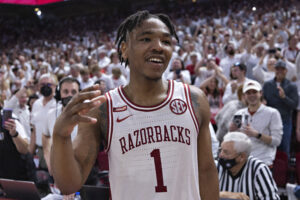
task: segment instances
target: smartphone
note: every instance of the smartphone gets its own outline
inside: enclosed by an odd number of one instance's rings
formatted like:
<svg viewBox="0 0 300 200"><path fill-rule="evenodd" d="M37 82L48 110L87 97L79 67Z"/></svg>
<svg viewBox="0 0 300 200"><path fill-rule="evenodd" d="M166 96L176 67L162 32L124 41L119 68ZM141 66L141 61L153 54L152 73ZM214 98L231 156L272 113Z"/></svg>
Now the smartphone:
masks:
<svg viewBox="0 0 300 200"><path fill-rule="evenodd" d="M276 53L276 49L269 49L268 52L270 54L275 54Z"/></svg>
<svg viewBox="0 0 300 200"><path fill-rule="evenodd" d="M7 120L12 118L12 109L3 109L2 118L2 126L4 129L4 124L6 120L7 122Z"/></svg>
<svg viewBox="0 0 300 200"><path fill-rule="evenodd" d="M241 128L242 122L242 115L234 115L233 119L233 123L238 127L236 128Z"/></svg>
<svg viewBox="0 0 300 200"><path fill-rule="evenodd" d="M179 73L181 73L181 69L176 69L175 72L177 76L177 78L181 78L181 74Z"/></svg>
<svg viewBox="0 0 300 200"><path fill-rule="evenodd" d="M244 116L245 120L244 118L245 122L246 127L249 123L249 115L246 115Z"/></svg>

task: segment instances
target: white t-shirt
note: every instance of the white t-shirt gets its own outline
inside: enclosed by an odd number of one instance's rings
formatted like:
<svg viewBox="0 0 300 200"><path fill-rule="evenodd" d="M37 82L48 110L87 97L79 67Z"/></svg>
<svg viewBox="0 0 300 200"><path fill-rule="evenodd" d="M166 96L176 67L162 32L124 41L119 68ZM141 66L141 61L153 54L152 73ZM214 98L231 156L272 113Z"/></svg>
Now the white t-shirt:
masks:
<svg viewBox="0 0 300 200"><path fill-rule="evenodd" d="M40 146L41 148L42 144L42 134L45 128L45 124L46 124L48 118L47 113L48 113L50 109L55 109L57 105L56 101L54 98L48 102L44 107L43 102L44 97L42 97L40 98L34 102L32 109L31 116L31 123L35 126L36 134L36 145Z"/></svg>

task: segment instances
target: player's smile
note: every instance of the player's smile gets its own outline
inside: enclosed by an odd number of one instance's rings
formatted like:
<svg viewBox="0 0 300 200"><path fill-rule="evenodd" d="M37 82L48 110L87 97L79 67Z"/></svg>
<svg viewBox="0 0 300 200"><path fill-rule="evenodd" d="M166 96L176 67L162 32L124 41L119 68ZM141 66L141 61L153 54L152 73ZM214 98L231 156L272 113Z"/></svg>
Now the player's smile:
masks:
<svg viewBox="0 0 300 200"><path fill-rule="evenodd" d="M159 71L159 69L164 67L165 63L165 60L163 56L159 55L151 55L153 56L149 56L149 58L146 58L146 61L147 63L152 65L154 69L158 69Z"/></svg>

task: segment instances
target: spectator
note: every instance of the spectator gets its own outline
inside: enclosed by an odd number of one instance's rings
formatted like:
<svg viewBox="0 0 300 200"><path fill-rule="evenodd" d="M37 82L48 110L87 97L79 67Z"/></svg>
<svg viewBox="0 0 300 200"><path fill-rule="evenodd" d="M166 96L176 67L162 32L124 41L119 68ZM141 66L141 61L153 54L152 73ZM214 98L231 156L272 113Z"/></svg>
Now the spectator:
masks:
<svg viewBox="0 0 300 200"><path fill-rule="evenodd" d="M102 73L100 68L97 64L92 66L91 70L93 77L93 81L102 80L104 81L108 90L113 89L113 84L112 80L109 75L105 74L107 73Z"/></svg>
<svg viewBox="0 0 300 200"><path fill-rule="evenodd" d="M275 65L277 61L275 58L269 57L267 63L267 70L266 72L263 68L263 63L265 56L262 56L259 61L259 62L253 69L253 74L256 80L260 82L261 84L265 84L263 83L272 79L274 79L275 75Z"/></svg>
<svg viewBox="0 0 300 200"><path fill-rule="evenodd" d="M196 72L195 71L196 66L199 60L198 59L198 54L195 52L191 52L190 56L191 62L192 63L188 65L184 68L189 71L191 76L191 83L193 84L195 80L196 76Z"/></svg>
<svg viewBox="0 0 300 200"><path fill-rule="evenodd" d="M15 95L14 95L5 103L4 108L9 108L13 110L13 114L18 117L17 118L24 128L26 133L29 138L31 134L30 121L30 112L28 104L27 106L28 97L27 90L24 86L23 88L17 91Z"/></svg>
<svg viewBox="0 0 300 200"><path fill-rule="evenodd" d="M120 68L113 68L112 71L112 75L110 77L111 81L112 79L113 84L113 88L116 88L122 85L125 85L127 82L125 77L123 76Z"/></svg>
<svg viewBox="0 0 300 200"><path fill-rule="evenodd" d="M221 73L223 73L222 69L216 64L216 58L209 54L206 60L203 60L197 63L196 68L195 70L197 75L195 79L194 85L197 87L200 87L201 83L213 75L217 67ZM228 82L229 81L225 81L227 82L222 85L226 85ZM220 81L221 83L221 80Z"/></svg>
<svg viewBox="0 0 300 200"><path fill-rule="evenodd" d="M283 57L289 61L289 62L294 63L295 63L297 55L298 55L299 51L298 47L297 49L298 40L299 40L297 35L291 35L288 39L288 46L287 48L283 50Z"/></svg>
<svg viewBox="0 0 300 200"><path fill-rule="evenodd" d="M81 64L72 64L70 68L70 73L71 77L76 78L80 83L82 80L82 78L80 72L83 68L83 65Z"/></svg>
<svg viewBox="0 0 300 200"><path fill-rule="evenodd" d="M39 168L45 170L47 170L47 166L45 160L44 160L42 144L42 134L44 130L46 122L48 118L47 114L49 110L54 108L57 106L54 98L53 98L55 90L56 82L55 78L50 74L45 74L40 77L39 81L40 95L43 95L39 99L34 102L32 109L32 113L31 122L33 125L35 130L36 136L36 141L37 155L39 158Z"/></svg>
<svg viewBox="0 0 300 200"><path fill-rule="evenodd" d="M106 70L108 66L111 62L110 58L107 55L107 51L104 49L100 49L99 52L99 60L98 64L101 69L106 71Z"/></svg>
<svg viewBox="0 0 300 200"><path fill-rule="evenodd" d="M80 84L82 88L83 89L87 88L93 85L94 81L93 81L91 77L90 79L90 70L86 67L84 67L84 68L80 70L81 79Z"/></svg>
<svg viewBox="0 0 300 200"><path fill-rule="evenodd" d="M113 74L112 73L112 69L116 67L121 69L122 74L123 74L128 81L129 77L129 68L125 68L120 62L118 55L119 54L115 51L117 50L113 50L111 53L110 58L111 62L108 66L106 70L106 74L109 75Z"/></svg>
<svg viewBox="0 0 300 200"><path fill-rule="evenodd" d="M263 200L267 199L280 200L277 187L270 170L268 166L259 160L251 156L249 156L251 151L251 141L248 136L242 133L238 132L230 132L226 134L222 143L218 161L217 166L218 171L219 175L220 191L220 198L241 199L251 199Z"/></svg>
<svg viewBox="0 0 300 200"><path fill-rule="evenodd" d="M101 92L101 94L104 94L109 91L109 90L106 85L106 82L103 80L100 79L94 82L96 83L93 84L99 84L99 87L101 88L99 88Z"/></svg>
<svg viewBox="0 0 300 200"><path fill-rule="evenodd" d="M57 118L61 113L64 108L69 102L73 96L79 93L80 88L80 84L77 80L77 79L69 77L65 77L59 82L58 87L55 94L55 97L59 104L54 108L50 109L47 114L47 119L45 124L45 128L43 131L42 140L43 152L49 173L52 174L50 166L50 157L51 139L53 132L54 125ZM77 133L77 126L76 126L71 134L72 140L76 137Z"/></svg>
<svg viewBox="0 0 300 200"><path fill-rule="evenodd" d="M243 85L240 85L237 90L238 100L233 100L229 102L225 105L223 107L218 113L215 118L217 125L218 128L216 133L218 141L221 143L223 140L224 135L228 132L229 125L233 115L240 109L244 108L246 105L242 90L243 89Z"/></svg>
<svg viewBox="0 0 300 200"><path fill-rule="evenodd" d="M292 111L297 108L298 102L298 96L297 89L296 85L295 85L285 78L287 71L285 62L279 59L275 65L275 79L265 82L263 87L263 91L264 97L267 103L267 105L276 108L280 112L283 123L283 135L281 144L278 148L286 153L290 156L290 147L292 128Z"/></svg>
<svg viewBox="0 0 300 200"><path fill-rule="evenodd" d="M223 72L227 79L230 79L230 75L231 67L236 63L240 62L240 57L237 53L236 55L234 44L232 43L228 43L224 48L227 56L226 57L221 59L220 64L220 66L223 70ZM246 73L246 68L245 71Z"/></svg>
<svg viewBox="0 0 300 200"><path fill-rule="evenodd" d="M208 99L208 100L210 107L211 116L211 120L210 120L216 132L217 128L215 117L220 110L222 109L223 105L222 99L223 95L224 88L220 88L218 78L220 78L224 83L228 82L228 81L218 68L219 67L215 66L215 71L214 75L205 80L200 86L200 90L201 88L205 93Z"/></svg>
<svg viewBox="0 0 300 200"><path fill-rule="evenodd" d="M189 71L184 69L184 64L182 60L178 58L177 58L173 60L172 67L172 71L168 74L167 79L170 80L174 80L188 84L191 84L191 78L190 73Z"/></svg>
<svg viewBox="0 0 300 200"><path fill-rule="evenodd" d="M230 101L233 100L237 100L237 88L245 83L249 80L246 76L247 67L244 64L240 63L235 63L232 67L231 73L234 80L230 81L226 86L225 91L223 97L223 103L224 105Z"/></svg>
<svg viewBox="0 0 300 200"><path fill-rule="evenodd" d="M251 153L250 155L264 162L268 166L272 167L276 152L276 148L280 144L282 137L282 121L279 113L276 109L266 106L261 103L262 95L262 89L260 84L256 81L249 81L243 85L243 93L247 107L237 111L233 117L233 120L230 124L229 131L235 131L239 130L245 134L251 139L252 147Z"/></svg>
<svg viewBox="0 0 300 200"><path fill-rule="evenodd" d="M0 127L1 130L0 135L0 159L1 163L0 168L0 178L33 181L34 176L31 172L35 169L33 164L30 169L28 163L33 163L32 157L28 156L28 150L29 138L24 129L22 125L17 120L13 119L9 119L6 121L0 123L5 125ZM3 118L1 113L1 122Z"/></svg>

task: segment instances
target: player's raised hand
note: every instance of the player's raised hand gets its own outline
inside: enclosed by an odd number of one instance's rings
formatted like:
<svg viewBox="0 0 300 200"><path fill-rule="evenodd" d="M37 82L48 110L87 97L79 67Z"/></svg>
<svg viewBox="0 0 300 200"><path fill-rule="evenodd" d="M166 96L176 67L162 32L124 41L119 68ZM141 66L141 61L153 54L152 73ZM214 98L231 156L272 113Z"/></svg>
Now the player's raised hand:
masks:
<svg viewBox="0 0 300 200"><path fill-rule="evenodd" d="M97 107L101 105L105 100L105 96L101 95L101 91L99 90L99 86L98 84L87 88L83 90L72 98L71 100L63 110L61 114L57 119L54 128L54 134L57 134L63 137L67 137L71 135L73 128L79 123L96 123L97 121L98 120L87 115L88 111L95 107Z"/></svg>

